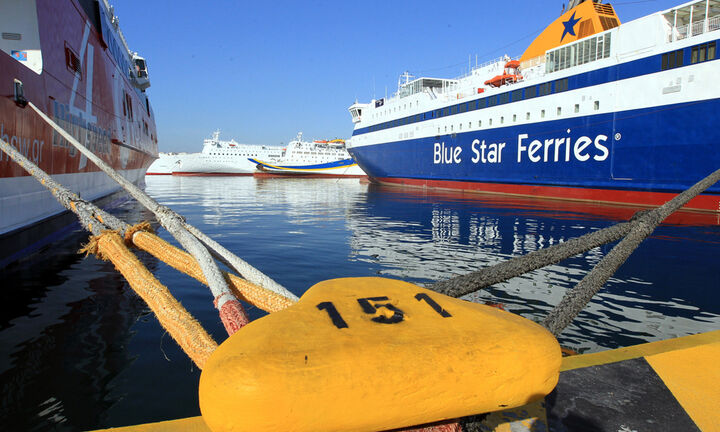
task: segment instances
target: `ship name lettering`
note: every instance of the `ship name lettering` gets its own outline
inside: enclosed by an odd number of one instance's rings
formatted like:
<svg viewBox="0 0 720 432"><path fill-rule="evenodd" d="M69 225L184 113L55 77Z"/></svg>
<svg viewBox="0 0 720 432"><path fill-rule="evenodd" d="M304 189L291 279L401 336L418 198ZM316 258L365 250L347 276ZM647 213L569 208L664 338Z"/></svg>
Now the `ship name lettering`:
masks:
<svg viewBox="0 0 720 432"><path fill-rule="evenodd" d="M449 146L446 147L444 142L440 143L435 142L434 147L433 164L460 164L462 161L460 157L462 150L462 148L458 146L457 147Z"/></svg>
<svg viewBox="0 0 720 432"><path fill-rule="evenodd" d="M470 160L477 165L478 162L487 163L501 163L502 159L502 151L506 145L506 143L492 143L487 146L484 139L482 142L476 138L472 143L471 148L475 156Z"/></svg>
<svg viewBox="0 0 720 432"><path fill-rule="evenodd" d="M35 139L31 137L23 137L16 135L9 136L9 133L6 132L4 123L0 123L0 139L12 146L25 157L31 160L37 165L43 161L42 157L43 153L44 140ZM10 154L0 153L0 162L10 160Z"/></svg>
<svg viewBox="0 0 720 432"><path fill-rule="evenodd" d="M517 155L517 162L522 163L524 153L532 163L543 162L559 162L562 158L566 162L570 161L572 156L576 160L582 162L588 161L591 157L596 161L603 161L607 159L609 155L609 148L603 144L607 141L608 137L602 134L598 135L593 139L589 137L585 136L578 137L573 143L572 137L565 137L551 138L543 140L535 139L526 145L523 141L529 138L528 134L518 134ZM592 154L588 147L592 144L597 151Z"/></svg>

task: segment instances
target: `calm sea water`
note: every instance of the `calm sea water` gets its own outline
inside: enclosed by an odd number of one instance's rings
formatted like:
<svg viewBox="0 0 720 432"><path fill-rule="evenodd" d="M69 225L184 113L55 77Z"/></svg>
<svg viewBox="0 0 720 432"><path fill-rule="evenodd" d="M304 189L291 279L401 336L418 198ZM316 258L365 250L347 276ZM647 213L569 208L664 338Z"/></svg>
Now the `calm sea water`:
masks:
<svg viewBox="0 0 720 432"><path fill-rule="evenodd" d="M383 276L423 284L452 277L603 228L630 217L636 209L446 193L442 194L365 185L356 179L259 179L243 177L190 178L147 177L147 193L185 216L193 224L298 295L317 282L332 278L354 276ZM80 244L87 237L79 232L35 258L4 270L0 322L0 421L3 430L81 430L126 425L198 415L197 388L200 373L161 328L152 314L108 263L75 254ZM679 224L662 225L631 257L562 336L561 344L584 353L720 328L720 227L713 217L688 217ZM472 300L504 303L506 309L538 321L612 248L611 244L498 285L471 296ZM141 259L220 342L226 337L207 288L144 255ZM128 201L112 211L131 223L152 217L136 204ZM251 319L260 317L265 313L250 307Z"/></svg>

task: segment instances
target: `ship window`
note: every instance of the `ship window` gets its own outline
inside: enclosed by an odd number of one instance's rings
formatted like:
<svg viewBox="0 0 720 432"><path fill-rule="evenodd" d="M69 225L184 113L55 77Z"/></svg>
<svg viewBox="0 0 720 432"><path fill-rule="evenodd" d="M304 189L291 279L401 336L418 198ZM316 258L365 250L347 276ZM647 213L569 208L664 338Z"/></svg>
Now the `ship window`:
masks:
<svg viewBox="0 0 720 432"><path fill-rule="evenodd" d="M530 120L530 112L526 112L526 120Z"/></svg>
<svg viewBox="0 0 720 432"><path fill-rule="evenodd" d="M462 130L462 123L460 123L459 126L459 130Z"/></svg>
<svg viewBox="0 0 720 432"><path fill-rule="evenodd" d="M500 118L500 123L503 124L504 124L504 118L502 115Z"/></svg>
<svg viewBox="0 0 720 432"><path fill-rule="evenodd" d="M568 89L568 78L563 78L565 79L556 80L555 83L555 92L557 93L565 91L569 90Z"/></svg>
<svg viewBox="0 0 720 432"><path fill-rule="evenodd" d="M468 102L467 105L467 109L468 111L475 110L476 108L476 101L472 101L474 102Z"/></svg>
<svg viewBox="0 0 720 432"><path fill-rule="evenodd" d="M510 94L508 93L504 93L500 95L499 94L498 100L499 98L499 104L505 104L509 102Z"/></svg>
<svg viewBox="0 0 720 432"><path fill-rule="evenodd" d="M579 112L579 104L575 104L574 108L574 112L577 113Z"/></svg>
<svg viewBox="0 0 720 432"><path fill-rule="evenodd" d="M471 122L468 122L468 128L469 130L472 126L471 127Z"/></svg>
<svg viewBox="0 0 720 432"><path fill-rule="evenodd" d="M517 115L515 114L513 114L513 122L516 122L517 120Z"/></svg>
<svg viewBox="0 0 720 432"><path fill-rule="evenodd" d="M595 110L599 110L600 105L599 101L596 100L594 103L594 108Z"/></svg>
<svg viewBox="0 0 720 432"><path fill-rule="evenodd" d="M716 45L714 41L712 42L703 44L696 46L691 49L691 64L702 62L709 60L713 60L715 57L715 51Z"/></svg>
<svg viewBox="0 0 720 432"><path fill-rule="evenodd" d="M514 102L522 100L523 98L522 94L523 90L521 89L520 89L512 92L512 101Z"/></svg>
<svg viewBox="0 0 720 432"><path fill-rule="evenodd" d="M557 115L560 116L562 112L562 108L561 107L557 107Z"/></svg>
<svg viewBox="0 0 720 432"><path fill-rule="evenodd" d="M489 121L489 126L492 126L492 118L490 118Z"/></svg>
<svg viewBox="0 0 720 432"><path fill-rule="evenodd" d="M549 83L545 83L538 85L538 96L544 96L549 94L552 93L552 82L547 82Z"/></svg>
<svg viewBox="0 0 720 432"><path fill-rule="evenodd" d="M478 127L482 127L482 121L480 120L478 120Z"/></svg>
<svg viewBox="0 0 720 432"><path fill-rule="evenodd" d="M545 116L545 110L543 110L545 109L541 110L541 118L544 118Z"/></svg>
<svg viewBox="0 0 720 432"><path fill-rule="evenodd" d="M661 70L666 70L675 68L683 66L683 50L682 49L663 54L661 60Z"/></svg>
<svg viewBox="0 0 720 432"><path fill-rule="evenodd" d="M460 113L465 112L466 112L467 108L467 104L460 104L459 107L459 111Z"/></svg>
<svg viewBox="0 0 720 432"><path fill-rule="evenodd" d="M450 112L451 115L456 114L458 111L458 106L456 105L454 106L452 106Z"/></svg>
<svg viewBox="0 0 720 432"><path fill-rule="evenodd" d="M496 105L497 103L497 96L493 96L488 98L488 107L491 107Z"/></svg>
<svg viewBox="0 0 720 432"><path fill-rule="evenodd" d="M525 89L525 99L529 99L533 98L537 96L537 86L532 86Z"/></svg>

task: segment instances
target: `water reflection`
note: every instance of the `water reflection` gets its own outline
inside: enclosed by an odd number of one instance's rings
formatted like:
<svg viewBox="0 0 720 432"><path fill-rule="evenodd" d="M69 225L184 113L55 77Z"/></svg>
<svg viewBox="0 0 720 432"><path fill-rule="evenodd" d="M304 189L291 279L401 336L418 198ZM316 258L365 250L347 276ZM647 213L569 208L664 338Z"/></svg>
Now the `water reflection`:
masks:
<svg viewBox="0 0 720 432"><path fill-rule="evenodd" d="M628 212L638 209L613 209L606 206L578 205L567 203L549 204L543 201L474 196L455 194L429 195L409 190L400 191L381 187L370 187L366 202L358 204L348 217L355 259L382 263L384 275L424 284L466 273L544 248L617 223L615 211ZM663 225L642 245L563 334L560 342L579 351L597 350L720 328L719 304L720 272L714 258L720 245L720 231L717 226ZM511 311L538 321L607 254L612 244L592 249L584 254L510 280L468 297L475 301L501 302Z"/></svg>
<svg viewBox="0 0 720 432"><path fill-rule="evenodd" d="M637 209L606 206L384 188L361 183L356 179L255 179L251 177L206 178L153 176L147 179L147 192L234 252L299 296L313 284L330 278L379 275L424 284L462 274L573 238L629 218ZM54 246L38 259L11 268L4 272L0 321L0 380L4 391L0 403L0 421L7 430L82 430L119 426L198 415L197 388L199 373L109 263L79 257L75 252L86 236L78 234L74 240ZM562 344L581 351L615 347L720 328L720 267L715 263L720 242L720 228L706 217L688 215L662 227L636 251L562 337ZM537 321L612 248L604 246L479 292L470 299L504 303L507 309ZM226 337L207 288L142 254L142 260L219 342ZM131 223L151 216L131 203L118 211ZM262 317L265 312L249 307L250 318ZM164 230L158 234L171 241Z"/></svg>

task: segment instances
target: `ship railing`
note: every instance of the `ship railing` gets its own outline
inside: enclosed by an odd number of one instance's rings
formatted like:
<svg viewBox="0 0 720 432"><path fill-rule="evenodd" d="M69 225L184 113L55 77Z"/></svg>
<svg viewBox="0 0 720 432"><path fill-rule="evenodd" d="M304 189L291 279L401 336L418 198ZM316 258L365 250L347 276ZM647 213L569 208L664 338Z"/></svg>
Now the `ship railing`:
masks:
<svg viewBox="0 0 720 432"><path fill-rule="evenodd" d="M475 74L475 71L479 71L490 66L495 65L501 63L504 65L505 62L512 60L518 60L520 57L512 57L505 55L492 60L487 61L481 64L476 64L475 67L470 68L470 71L456 78L458 80L472 76Z"/></svg>
<svg viewBox="0 0 720 432"><path fill-rule="evenodd" d="M679 41L691 37L700 35L709 32L720 30L720 15L715 16L689 24L674 27L668 37L668 42Z"/></svg>
<svg viewBox="0 0 720 432"><path fill-rule="evenodd" d="M521 70L529 69L530 68L543 64L546 60L544 55L542 55L521 62L520 67Z"/></svg>

